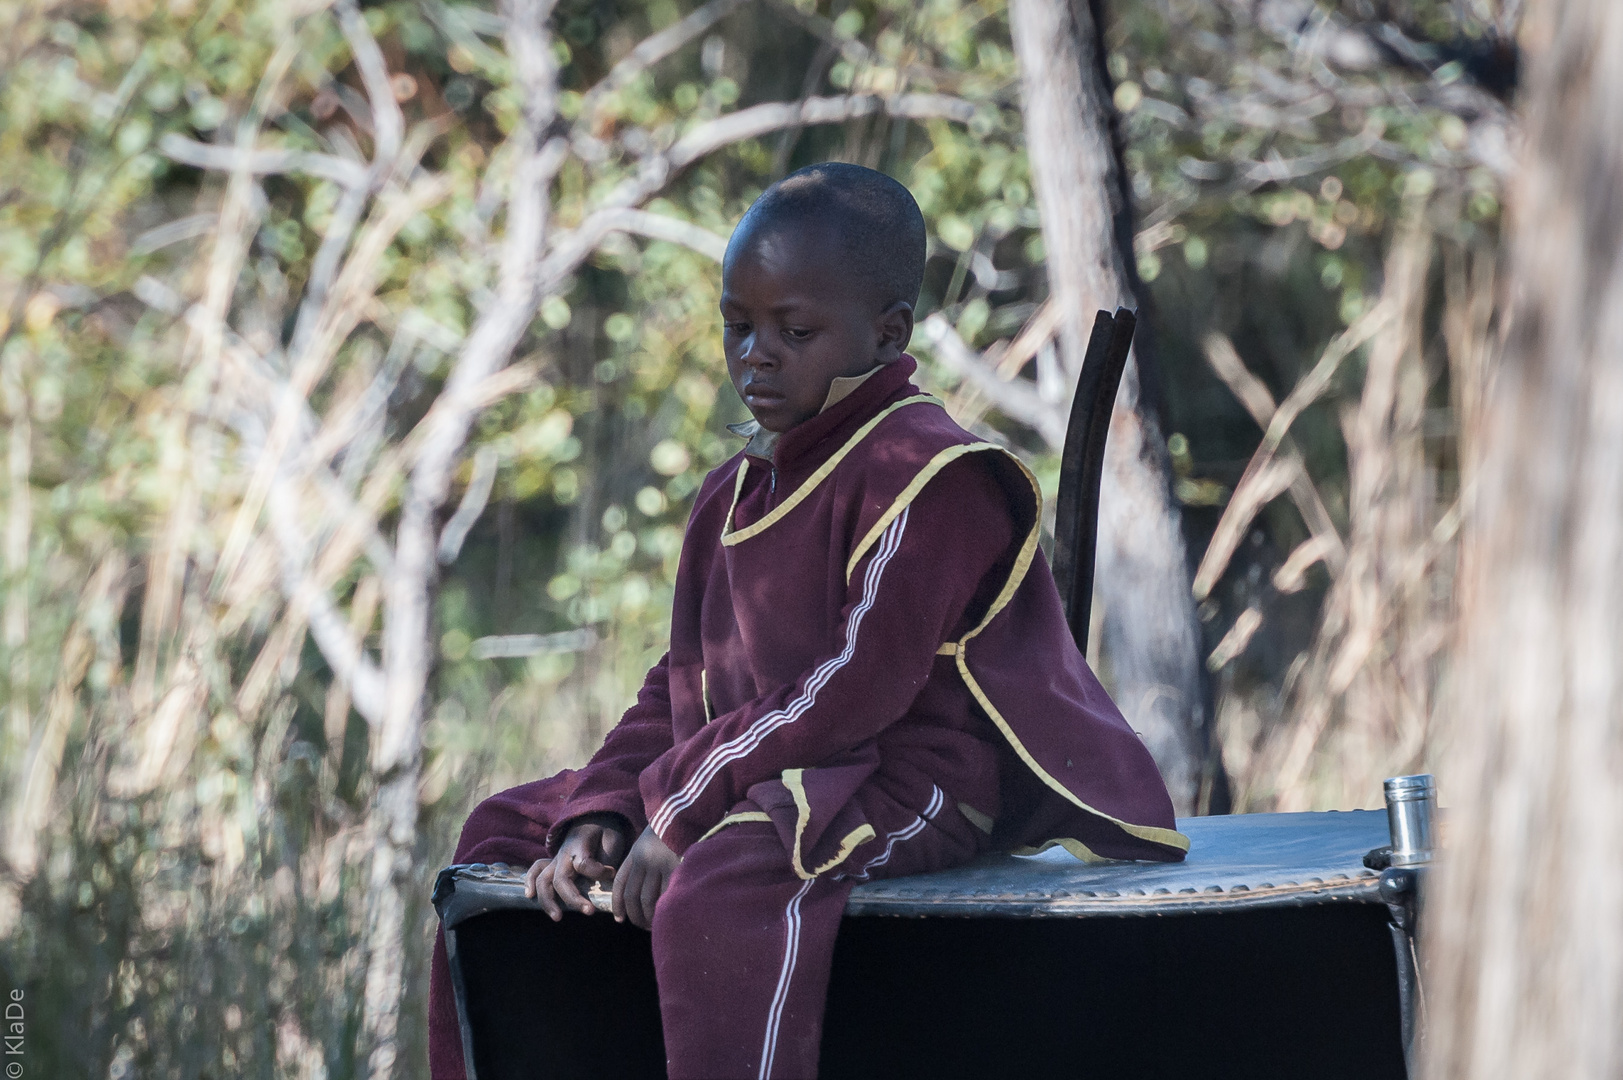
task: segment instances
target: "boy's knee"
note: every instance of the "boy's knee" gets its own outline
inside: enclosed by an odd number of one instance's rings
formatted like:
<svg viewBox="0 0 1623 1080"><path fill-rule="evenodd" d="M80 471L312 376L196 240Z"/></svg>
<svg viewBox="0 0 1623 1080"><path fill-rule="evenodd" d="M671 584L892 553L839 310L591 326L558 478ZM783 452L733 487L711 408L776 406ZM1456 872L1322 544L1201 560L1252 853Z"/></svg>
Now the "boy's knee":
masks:
<svg viewBox="0 0 1623 1080"><path fill-rule="evenodd" d="M685 863L678 868L655 905L651 929L655 943L677 943L682 950L720 946L733 935L741 909L747 905L736 880L731 877L691 873Z"/></svg>
<svg viewBox="0 0 1623 1080"><path fill-rule="evenodd" d="M654 920L654 934L701 935L718 925L735 926L739 912L753 907L752 898L796 878L775 828L767 824L752 822L729 826L689 848L657 905Z"/></svg>
<svg viewBox="0 0 1623 1080"><path fill-rule="evenodd" d="M715 909L725 904L724 898L704 896L701 889L688 888L679 868L655 904L651 928L655 941L687 942L708 940L711 918Z"/></svg>

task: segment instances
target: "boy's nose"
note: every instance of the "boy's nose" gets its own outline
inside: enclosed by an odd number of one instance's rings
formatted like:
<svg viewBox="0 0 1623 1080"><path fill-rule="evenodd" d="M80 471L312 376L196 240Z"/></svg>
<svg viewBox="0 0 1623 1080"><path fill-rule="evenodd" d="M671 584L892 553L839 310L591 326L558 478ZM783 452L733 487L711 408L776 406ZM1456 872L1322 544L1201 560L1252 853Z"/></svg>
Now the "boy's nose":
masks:
<svg viewBox="0 0 1623 1080"><path fill-rule="evenodd" d="M764 347L757 332L752 332L745 337L740 347L740 360L744 363L754 367L772 363L773 359Z"/></svg>

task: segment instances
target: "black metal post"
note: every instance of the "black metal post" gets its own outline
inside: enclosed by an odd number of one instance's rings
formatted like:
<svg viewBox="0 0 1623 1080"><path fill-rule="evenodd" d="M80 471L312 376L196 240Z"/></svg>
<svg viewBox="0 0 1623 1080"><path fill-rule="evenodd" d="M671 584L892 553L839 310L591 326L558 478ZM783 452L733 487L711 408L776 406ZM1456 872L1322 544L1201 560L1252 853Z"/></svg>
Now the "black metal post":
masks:
<svg viewBox="0 0 1623 1080"><path fill-rule="evenodd" d="M1113 316L1102 310L1097 314L1072 404L1062 456L1057 496L1053 572L1074 640L1084 656L1087 652L1094 575L1100 490L1105 449L1114 402L1127 361L1136 324L1135 313L1120 307Z"/></svg>
<svg viewBox="0 0 1623 1080"><path fill-rule="evenodd" d="M1426 872L1425 867L1389 867L1382 872L1379 883L1380 893L1388 908L1397 969L1402 1038L1406 1065L1410 1077L1418 1076L1418 1059L1424 1035L1424 998L1417 946L1421 894Z"/></svg>

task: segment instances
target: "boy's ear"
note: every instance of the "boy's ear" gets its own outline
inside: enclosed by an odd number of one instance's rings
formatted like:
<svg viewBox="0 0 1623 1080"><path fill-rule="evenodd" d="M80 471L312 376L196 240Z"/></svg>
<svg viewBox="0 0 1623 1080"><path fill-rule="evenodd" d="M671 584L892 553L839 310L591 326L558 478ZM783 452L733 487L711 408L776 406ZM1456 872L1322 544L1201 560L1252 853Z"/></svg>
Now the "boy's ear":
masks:
<svg viewBox="0 0 1623 1080"><path fill-rule="evenodd" d="M876 322L876 329L878 338L875 359L880 364L892 363L899 359L909 344L914 327L914 314L912 305L904 301L895 301L880 314Z"/></svg>

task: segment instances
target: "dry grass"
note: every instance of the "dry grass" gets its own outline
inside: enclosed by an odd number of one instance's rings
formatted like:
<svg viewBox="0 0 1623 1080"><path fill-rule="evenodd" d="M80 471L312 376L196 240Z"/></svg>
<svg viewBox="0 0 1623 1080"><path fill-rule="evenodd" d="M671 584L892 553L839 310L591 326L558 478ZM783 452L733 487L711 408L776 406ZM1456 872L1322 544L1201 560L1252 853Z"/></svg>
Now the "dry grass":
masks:
<svg viewBox="0 0 1623 1080"><path fill-rule="evenodd" d="M1462 555L1458 540L1468 475L1459 466L1473 454L1493 325L1495 251L1436 243L1426 226L1424 201L1416 199L1388 257L1383 292L1374 307L1344 333L1278 409L1226 339L1215 337L1207 343L1212 367L1268 433L1235 491L1196 577L1197 596L1210 591L1264 504L1289 493L1307 525L1309 536L1273 575L1272 587L1282 594L1301 589L1307 569L1318 563L1329 582L1312 642L1300 651L1278 688L1240 688L1227 669L1264 621L1256 605L1243 613L1208 660L1220 676L1218 736L1237 811L1343 808L1379 805L1382 778L1430 769L1442 742L1437 706L1449 676L1460 602L1454 588ZM1287 434L1292 419L1331 387L1335 367L1363 347L1361 390L1339 407L1349 481L1344 523L1334 523ZM1440 383L1447 383L1448 406L1436 406Z"/></svg>

